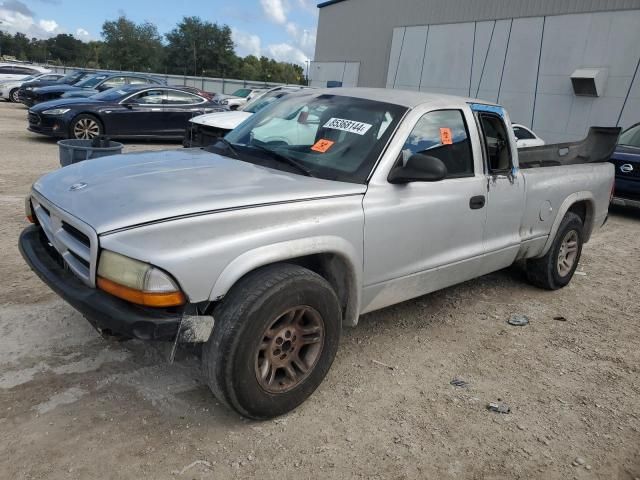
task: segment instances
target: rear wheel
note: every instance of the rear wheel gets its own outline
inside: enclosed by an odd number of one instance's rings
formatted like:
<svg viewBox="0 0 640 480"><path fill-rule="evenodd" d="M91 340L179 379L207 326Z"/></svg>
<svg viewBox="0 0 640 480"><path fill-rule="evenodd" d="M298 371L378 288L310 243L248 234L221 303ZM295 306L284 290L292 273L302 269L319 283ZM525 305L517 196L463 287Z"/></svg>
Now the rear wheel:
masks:
<svg viewBox="0 0 640 480"><path fill-rule="evenodd" d="M579 263L583 244L583 224L581 218L572 212L568 212L563 219L556 234L554 241L549 250L543 257L527 260L527 277L532 284L545 289L554 290L564 287L570 282Z"/></svg>
<svg viewBox="0 0 640 480"><path fill-rule="evenodd" d="M11 102L18 103L19 103L19 99L18 94L19 88L14 88L16 89L11 90L9 94L9 98Z"/></svg>
<svg viewBox="0 0 640 480"><path fill-rule="evenodd" d="M103 134L103 127L99 120L94 116L86 114L83 114L76 117L73 121L70 127L70 137L77 139L92 139Z"/></svg>
<svg viewBox="0 0 640 480"><path fill-rule="evenodd" d="M302 403L320 384L331 366L338 347L341 324L341 312L336 294L324 278L309 270L295 265L279 264L260 269L244 278L233 288L214 312L215 324L211 337L203 349L203 368L208 384L218 399L242 415L253 419L266 419L287 413Z"/></svg>

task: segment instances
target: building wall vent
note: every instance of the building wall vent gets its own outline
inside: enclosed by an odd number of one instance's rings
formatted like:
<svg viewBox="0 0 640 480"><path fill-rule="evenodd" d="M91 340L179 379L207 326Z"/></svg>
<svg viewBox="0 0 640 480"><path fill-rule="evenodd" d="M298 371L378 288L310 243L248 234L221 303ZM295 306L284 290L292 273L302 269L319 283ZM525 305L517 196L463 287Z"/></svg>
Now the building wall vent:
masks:
<svg viewBox="0 0 640 480"><path fill-rule="evenodd" d="M571 76L571 79L575 95L580 96L598 97L603 95L608 74L607 69L603 68L582 68L574 71Z"/></svg>

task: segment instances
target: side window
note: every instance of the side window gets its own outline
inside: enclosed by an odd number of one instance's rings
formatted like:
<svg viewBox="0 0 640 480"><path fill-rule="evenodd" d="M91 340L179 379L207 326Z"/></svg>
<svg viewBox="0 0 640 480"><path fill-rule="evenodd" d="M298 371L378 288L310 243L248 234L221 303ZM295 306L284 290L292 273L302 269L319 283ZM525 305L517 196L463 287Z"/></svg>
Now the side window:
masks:
<svg viewBox="0 0 640 480"><path fill-rule="evenodd" d="M107 89L121 86L125 84L125 77L115 77L105 80L100 86L101 90L105 90Z"/></svg>
<svg viewBox="0 0 640 480"><path fill-rule="evenodd" d="M34 69L33 69L26 67L15 67L15 69L16 73L21 74L30 75L40 73Z"/></svg>
<svg viewBox="0 0 640 480"><path fill-rule="evenodd" d="M148 79L140 77L128 77L127 79L129 84L136 85L141 84L154 83L156 82L152 82Z"/></svg>
<svg viewBox="0 0 640 480"><path fill-rule="evenodd" d="M194 104L201 103L202 99L199 97L190 93L173 90L169 90L167 93L167 97L165 103L169 105L177 105Z"/></svg>
<svg viewBox="0 0 640 480"><path fill-rule="evenodd" d="M529 131L528 130L521 127L515 126L513 129L515 137L519 140L522 140L535 139L535 136Z"/></svg>
<svg viewBox="0 0 640 480"><path fill-rule="evenodd" d="M479 114L480 122L483 132L486 156L490 173L497 173L510 171L512 164L509 138L503 119L497 115L483 112Z"/></svg>
<svg viewBox="0 0 640 480"><path fill-rule="evenodd" d="M0 74L13 74L14 72L12 67L7 66L3 66L1 67L0 68Z"/></svg>
<svg viewBox="0 0 640 480"><path fill-rule="evenodd" d="M462 112L458 110L441 110L430 112L421 117L409 136L402 150L404 164L411 155L418 153L438 158L446 165L448 174L447 178L473 176L473 156L468 133Z"/></svg>
<svg viewBox="0 0 640 480"><path fill-rule="evenodd" d="M131 98L132 102L139 104L162 105L164 100L166 97L166 92L162 90L148 90L138 94Z"/></svg>

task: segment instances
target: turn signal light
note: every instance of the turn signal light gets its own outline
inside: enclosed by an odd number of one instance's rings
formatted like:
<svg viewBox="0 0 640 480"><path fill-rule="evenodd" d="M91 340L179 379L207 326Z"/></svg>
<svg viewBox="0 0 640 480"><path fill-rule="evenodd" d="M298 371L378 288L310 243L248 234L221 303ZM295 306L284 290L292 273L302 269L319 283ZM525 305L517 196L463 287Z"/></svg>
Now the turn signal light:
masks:
<svg viewBox="0 0 640 480"><path fill-rule="evenodd" d="M179 291L175 292L146 292L134 289L117 283L102 277L97 277L97 286L102 290L124 300L140 305L151 307L170 307L183 305L186 301L183 293Z"/></svg>

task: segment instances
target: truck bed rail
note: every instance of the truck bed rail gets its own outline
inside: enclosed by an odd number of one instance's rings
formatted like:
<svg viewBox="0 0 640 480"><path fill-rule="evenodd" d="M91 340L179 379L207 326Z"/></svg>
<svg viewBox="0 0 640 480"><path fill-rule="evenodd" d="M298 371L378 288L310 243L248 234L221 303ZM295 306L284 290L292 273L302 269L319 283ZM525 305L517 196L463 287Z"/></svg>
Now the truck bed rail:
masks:
<svg viewBox="0 0 640 480"><path fill-rule="evenodd" d="M550 144L541 146L518 149L519 165L521 169L599 162L605 162L609 160L615 149L621 128L617 127L602 127L592 126L589 130L587 137L581 141Z"/></svg>

